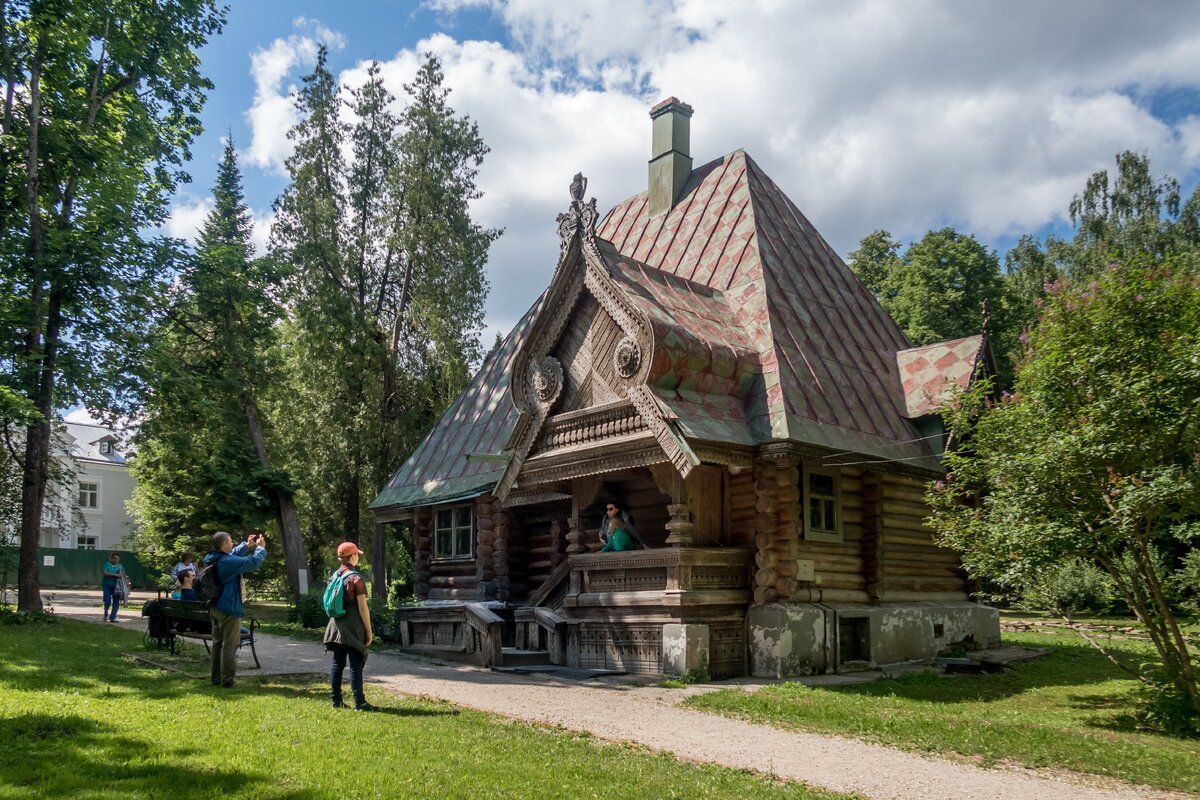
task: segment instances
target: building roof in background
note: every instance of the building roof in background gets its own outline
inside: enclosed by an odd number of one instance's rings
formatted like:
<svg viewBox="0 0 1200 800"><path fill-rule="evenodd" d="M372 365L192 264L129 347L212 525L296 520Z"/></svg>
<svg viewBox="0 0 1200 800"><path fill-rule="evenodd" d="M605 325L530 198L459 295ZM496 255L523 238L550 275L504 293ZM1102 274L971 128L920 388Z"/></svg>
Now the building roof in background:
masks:
<svg viewBox="0 0 1200 800"><path fill-rule="evenodd" d="M118 450L123 449L118 433L112 429L101 425L67 421L63 423L68 438L67 445L72 456L78 461L119 466L127 466L127 460ZM111 442L111 448L108 453L101 452L101 442Z"/></svg>
<svg viewBox="0 0 1200 800"><path fill-rule="evenodd" d="M983 334L902 350L896 354L896 363L902 382L906 405L906 417L915 418L929 414L956 389L965 390L971 381L983 352Z"/></svg>

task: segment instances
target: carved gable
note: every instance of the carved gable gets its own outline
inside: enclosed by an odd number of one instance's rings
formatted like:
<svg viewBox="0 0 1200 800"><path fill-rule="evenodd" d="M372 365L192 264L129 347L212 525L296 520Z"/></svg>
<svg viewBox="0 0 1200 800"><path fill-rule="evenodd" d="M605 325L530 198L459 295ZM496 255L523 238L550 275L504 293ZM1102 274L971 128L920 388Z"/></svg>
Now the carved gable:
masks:
<svg viewBox="0 0 1200 800"><path fill-rule="evenodd" d="M627 391L626 382L617 374L614 360L618 346L626 337L618 324L600 305L589 292L583 292L562 335L552 351L553 356L562 364L565 385L558 401L552 410L554 414L585 409L623 399Z"/></svg>

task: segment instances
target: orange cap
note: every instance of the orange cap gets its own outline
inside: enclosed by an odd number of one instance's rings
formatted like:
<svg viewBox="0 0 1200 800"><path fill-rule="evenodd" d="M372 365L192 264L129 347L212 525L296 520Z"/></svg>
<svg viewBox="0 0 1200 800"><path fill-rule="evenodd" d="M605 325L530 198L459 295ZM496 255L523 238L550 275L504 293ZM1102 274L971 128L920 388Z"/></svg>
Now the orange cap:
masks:
<svg viewBox="0 0 1200 800"><path fill-rule="evenodd" d="M338 546L337 551L338 557L349 557L356 554L363 555L363 551L360 550L354 542L344 542Z"/></svg>

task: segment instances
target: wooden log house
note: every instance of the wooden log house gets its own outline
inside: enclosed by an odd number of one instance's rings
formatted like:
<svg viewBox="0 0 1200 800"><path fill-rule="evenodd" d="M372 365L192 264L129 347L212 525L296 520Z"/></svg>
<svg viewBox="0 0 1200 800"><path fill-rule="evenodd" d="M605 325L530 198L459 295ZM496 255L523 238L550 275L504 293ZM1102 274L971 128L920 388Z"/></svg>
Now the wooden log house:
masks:
<svg viewBox="0 0 1200 800"><path fill-rule="evenodd" d="M971 600L957 554L935 545L925 521L924 484L942 473L938 458L945 439L933 408L948 386L964 387L989 368L984 335L915 348L797 208L746 153L740 150L693 169L689 149L690 107L672 97L652 109L653 144L648 190L617 205L602 219L581 175L572 183L570 206L557 220L562 250L550 285L371 506L379 523L405 525L416 543L416 594L426 602L399 615L405 646L491 665L543 659L556 664L644 673L790 676L931 658L947 649L991 646L1000 639L996 612ZM606 503L615 499L632 514L645 549L601 554L598 534Z"/></svg>

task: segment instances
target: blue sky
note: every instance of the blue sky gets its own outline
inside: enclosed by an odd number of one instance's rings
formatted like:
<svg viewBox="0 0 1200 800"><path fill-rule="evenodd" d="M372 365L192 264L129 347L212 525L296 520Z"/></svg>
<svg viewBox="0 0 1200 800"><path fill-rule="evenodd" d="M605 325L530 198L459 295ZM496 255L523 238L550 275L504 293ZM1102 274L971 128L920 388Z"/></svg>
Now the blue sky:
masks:
<svg viewBox="0 0 1200 800"><path fill-rule="evenodd" d="M492 150L479 177L486 196L474 208L481 223L507 229L492 251L486 339L509 328L549 280L557 253L553 216L566 205L569 178L582 169L603 210L644 188L650 126L646 112L655 101L672 93L693 104L692 153L698 165L744 146L843 256L868 232L883 227L905 241L949 223L1002 252L1022 233L1064 232L1067 205L1092 171L1111 166L1119 149L1145 150L1157 173L1179 176L1190 191L1200 173L1200 3L1100 0L966 4L945 0L813 2L690 0L431 0L423 4L378 0L233 0L226 31L203 51L204 69L215 84L203 116L207 131L194 145L193 181L176 199L168 231L188 238L205 215L222 136L231 129L239 149L259 241L265 241L271 203L283 187L291 88L310 67L318 40L332 45L332 69L347 83L361 82L363 61L378 57L393 93L400 94L427 49L442 57L454 107L476 120Z"/></svg>

